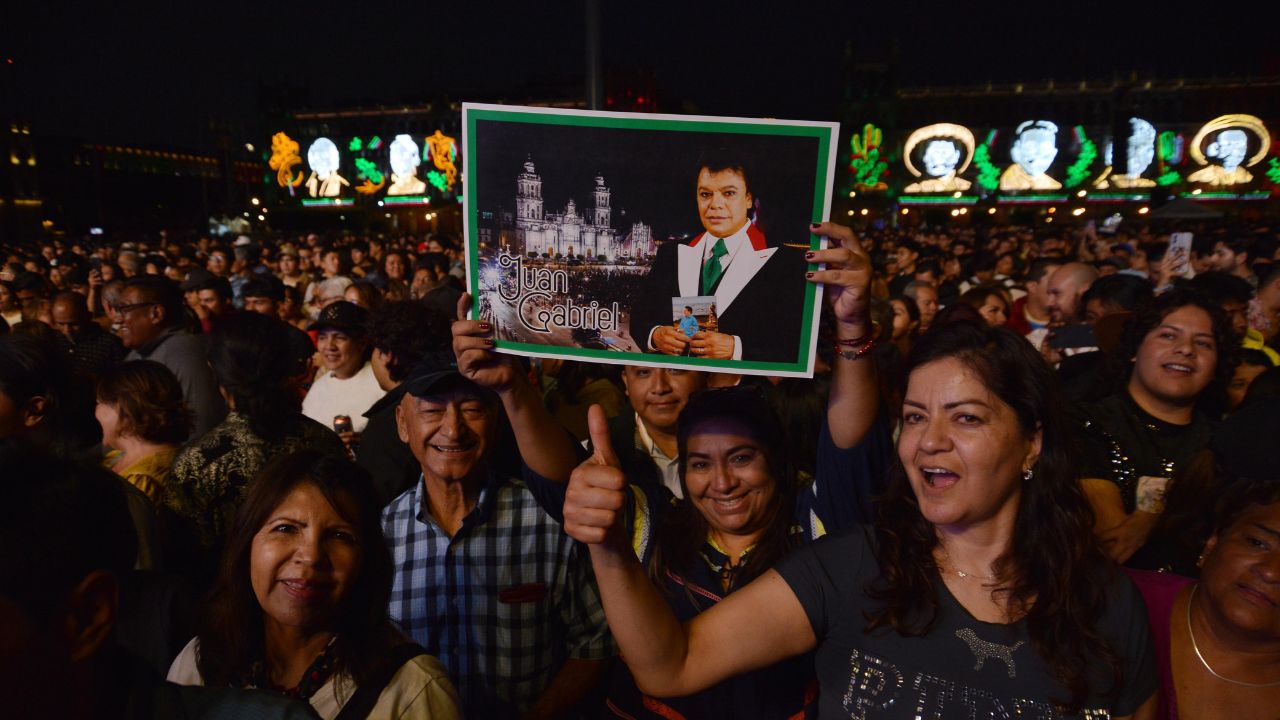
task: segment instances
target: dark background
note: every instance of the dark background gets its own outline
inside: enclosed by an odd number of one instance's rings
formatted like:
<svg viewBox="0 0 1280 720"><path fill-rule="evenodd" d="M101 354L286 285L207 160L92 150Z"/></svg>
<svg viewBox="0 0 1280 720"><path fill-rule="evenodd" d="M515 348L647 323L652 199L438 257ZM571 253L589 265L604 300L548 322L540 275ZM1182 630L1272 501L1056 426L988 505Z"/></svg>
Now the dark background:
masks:
<svg viewBox="0 0 1280 720"><path fill-rule="evenodd" d="M694 193L701 149L722 147L740 152L749 164L749 187L760 206L762 228L772 245L786 242L807 244L806 227L812 221L813 191L819 144L817 138L710 132L682 132L562 126L477 120L476 144L486 150L477 155L477 209L482 211L515 210L516 178L530 154L542 181L544 215L562 211L571 197L580 215L587 217L593 202L594 177L600 173L611 190L614 228L625 235L633 221L649 223L656 239L702 232Z"/></svg>
<svg viewBox="0 0 1280 720"><path fill-rule="evenodd" d="M248 131L271 105L324 107L410 103L440 98L489 101L536 96L542 87L581 87L585 53L582 1L405 3L351 2L76 3L8 2L0 12L0 68L16 91L11 96L36 132L145 146L200 149L211 141L210 122ZM1279 11L1275 3L1200 6L1154 3L1062 3L676 2L603 2L602 33L605 73L649 73L666 107L675 112L833 120L847 95L858 91L844 82L859 63L888 63L895 83L906 86L1139 77L1230 77L1280 74L1280 46L1272 40Z"/></svg>

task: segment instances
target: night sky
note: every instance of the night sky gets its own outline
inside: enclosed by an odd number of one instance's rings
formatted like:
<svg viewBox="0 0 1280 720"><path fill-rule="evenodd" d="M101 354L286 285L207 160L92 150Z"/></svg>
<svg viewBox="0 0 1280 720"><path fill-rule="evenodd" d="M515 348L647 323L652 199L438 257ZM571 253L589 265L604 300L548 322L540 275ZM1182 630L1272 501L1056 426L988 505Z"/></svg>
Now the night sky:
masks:
<svg viewBox="0 0 1280 720"><path fill-rule="evenodd" d="M313 107L415 103L436 98L489 100L521 94L530 85L573 87L581 83L585 51L581 0L506 2L360 3L264 3L242 0L173 4L64 3L7 3L0 22L0 57L18 112L29 119L36 134L195 150L208 144L208 119L215 116L252 131L258 112L258 83L288 83L309 89ZM690 2L603 0L603 55L606 72L653 72L663 105L677 112L838 120L847 47L857 61L895 61L901 86L1108 78L1135 72L1142 78L1259 76L1280 74L1280 47L1272 39L1276 9L1256 15L1244 4L1182 13L1163 3L1036 3Z"/></svg>

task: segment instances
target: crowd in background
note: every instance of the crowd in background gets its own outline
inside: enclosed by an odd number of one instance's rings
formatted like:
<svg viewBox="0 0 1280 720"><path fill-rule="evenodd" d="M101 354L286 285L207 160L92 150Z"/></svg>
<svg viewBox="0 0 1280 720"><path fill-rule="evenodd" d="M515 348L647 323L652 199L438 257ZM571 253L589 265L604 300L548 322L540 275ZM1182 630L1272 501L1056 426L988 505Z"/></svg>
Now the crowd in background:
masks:
<svg viewBox="0 0 1280 720"><path fill-rule="evenodd" d="M985 578L1009 600L1024 634L967 647L1011 680L1018 643L1032 642L1045 667L1018 666L1018 678L1068 690L1055 712L1098 706L1098 666L1115 669L1114 715L1156 711L1143 703L1158 689L1161 716L1210 717L1202 709L1231 707L1241 719L1280 706L1280 485L1271 454L1280 423L1280 236L1269 225L1220 221L1190 226L955 225L860 229L830 266L814 379L739 376L494 355L483 322L456 318L468 287L462 246L453 235L87 238L0 249L0 472L8 488L0 519L0 615L22 632L0 646L0 667L16 687L75 690L11 694L15 708L50 717L162 716L162 707L246 717L789 717L841 708L842 686L824 671L823 632L849 632L820 599L849 588L829 570L819 537L878 526L865 552L891 580L872 594L892 609L851 621L909 636L996 622L978 615L960 623L935 601L898 600L932 596L936 583L910 561L948 551L884 509L947 525L890 478L944 489L973 469L908 463L903 447L964 457L968 429L933 432L918 382L941 363L987 357L983 384L1035 439L1009 470L1029 486L1058 472L1070 482L1022 512L1072 515L1027 542L1036 547L1071 544L1075 525L1089 531L1077 552L981 561L994 575L946 559L925 563L949 584ZM788 582L811 626L791 627L795 657L761 656L700 673L693 652L721 635L651 646L642 628L675 630L744 587L740 604L714 608L726 619L753 601L779 607L778 578ZM753 438L722 457L743 478L754 462L768 493L721 488L707 436ZM1129 597L1055 586L1044 573L1085 567L1068 582L1111 588L1111 562L1142 592L1136 617L1116 614ZM855 715L881 701L845 657L843 711ZM589 269L590 289L627 296L635 276ZM1155 647L1144 665L1108 641L1149 617L1127 647ZM1194 234L1186 260L1167 251L1171 231ZM1024 409L1011 398L1039 393L1062 397ZM1046 464L1051 440L1071 471ZM634 490L609 496L611 473ZM638 575L612 560L621 546ZM916 628L911 612L937 615Z"/></svg>

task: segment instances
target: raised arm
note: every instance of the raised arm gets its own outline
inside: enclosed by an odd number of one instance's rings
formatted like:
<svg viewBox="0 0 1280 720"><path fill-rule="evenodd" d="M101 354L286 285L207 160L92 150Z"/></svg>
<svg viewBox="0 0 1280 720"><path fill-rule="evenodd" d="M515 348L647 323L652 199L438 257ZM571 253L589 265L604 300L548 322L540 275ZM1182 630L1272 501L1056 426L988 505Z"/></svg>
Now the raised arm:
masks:
<svg viewBox="0 0 1280 720"><path fill-rule="evenodd" d="M808 273L809 282L824 283L824 293L836 319L836 340L840 345L834 363L828 406L828 426L835 445L843 449L857 445L874 422L880 403L873 364L867 354L858 355L859 350L869 350L868 344L875 333L869 314L870 295L869 291L872 273L870 260L850 228L829 222L811 225L811 231L829 238L829 249L809 252L805 257L812 263L826 263L827 270Z"/></svg>
<svg viewBox="0 0 1280 720"><path fill-rule="evenodd" d="M565 531L572 537L588 545L609 626L641 691L663 697L689 695L736 674L763 667L812 649L816 643L814 632L796 595L777 572L771 571L681 626L637 559L624 529L626 481L610 442L606 420L600 408L594 405L588 413L594 455L572 472L565 504Z"/></svg>
<svg viewBox="0 0 1280 720"><path fill-rule="evenodd" d="M452 326L454 351L458 361L459 372L478 384L493 391L500 397L514 433L522 460L529 469L549 480L565 483L578 461L572 438L553 417L545 406L538 391L532 386L514 357L493 352L492 326L485 322L466 319L471 295L463 293L458 304L458 318Z"/></svg>

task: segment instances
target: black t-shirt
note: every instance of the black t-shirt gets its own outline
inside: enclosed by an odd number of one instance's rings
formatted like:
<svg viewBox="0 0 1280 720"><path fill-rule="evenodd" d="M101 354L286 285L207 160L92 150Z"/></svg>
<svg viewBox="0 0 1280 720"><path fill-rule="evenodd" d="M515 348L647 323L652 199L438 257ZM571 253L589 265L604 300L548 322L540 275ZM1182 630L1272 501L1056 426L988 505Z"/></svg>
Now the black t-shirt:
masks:
<svg viewBox="0 0 1280 720"><path fill-rule="evenodd" d="M1210 445L1214 427L1202 414L1196 413L1188 425L1177 425L1163 421L1147 413L1124 391L1076 408L1081 426L1081 477L1111 480L1119 486L1126 514L1135 511L1137 485L1142 476L1170 478L1176 470Z"/></svg>
<svg viewBox="0 0 1280 720"><path fill-rule="evenodd" d="M820 685L819 718L916 719L984 718L1057 718L1054 702L1065 702L1070 694L1053 676L1030 644L1025 621L1004 625L977 621L953 597L939 577L935 582L939 602L936 621L926 636L906 637L886 628L866 634L864 611L874 607L864 587L879 574L870 528L856 528L842 534L828 536L787 556L776 568L802 604L818 640L815 662ZM1098 630L1121 660L1124 678L1119 693L1111 699L1111 666L1100 660L1092 665L1091 691L1084 705L1091 719L1133 714L1157 688L1156 668L1145 608L1138 591L1118 572L1108 592L1109 604Z"/></svg>

